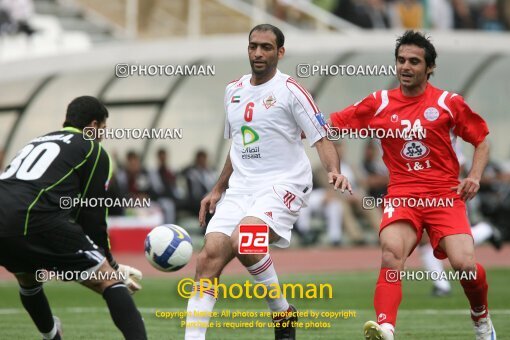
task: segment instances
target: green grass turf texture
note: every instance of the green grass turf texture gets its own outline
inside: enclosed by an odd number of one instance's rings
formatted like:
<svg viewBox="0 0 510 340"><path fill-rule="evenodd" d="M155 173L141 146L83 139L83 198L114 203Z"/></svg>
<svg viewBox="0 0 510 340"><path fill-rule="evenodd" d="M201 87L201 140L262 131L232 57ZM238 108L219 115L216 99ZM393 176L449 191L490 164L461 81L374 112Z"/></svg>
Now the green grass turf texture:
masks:
<svg viewBox="0 0 510 340"><path fill-rule="evenodd" d="M377 273L372 272L347 273L312 275L301 274L281 276L279 281L289 283L330 283L333 287L333 299L303 300L290 300L300 310L330 311L349 310L356 311L356 317L330 320L322 318L313 321L330 322L330 328L298 329L298 339L362 339L362 329L364 322L374 318L372 307L373 292ZM475 339L468 313L468 304L459 283L453 281L453 293L450 297L437 298L431 297L432 282L413 282L403 282L403 300L400 308L397 326L397 339ZM75 283L50 282L45 285L45 291L55 314L61 318L64 329L64 337L68 339L122 339L120 333L113 324L103 299L98 295ZM149 339L184 339L184 332L179 319L164 319L155 317L155 311L186 311L187 301L176 294L177 281L176 277L144 279L144 289L135 295L135 300L144 317ZM19 301L16 282L0 282L0 339L36 339L41 337ZM499 339L510 339L510 292L509 285L510 269L493 269L488 271L490 289L489 300L493 320ZM208 340L249 339L274 339L273 330L266 327L249 329L243 328L235 330L221 327L208 330ZM221 299L216 303L215 311L230 310L252 310L260 312L267 310L265 300L231 299ZM224 275L223 283L244 283L248 276L232 276ZM253 319L212 318L212 321L219 321L222 325L226 322L248 322ZM260 321L267 322L268 318L259 318ZM301 318L304 323L313 320Z"/></svg>

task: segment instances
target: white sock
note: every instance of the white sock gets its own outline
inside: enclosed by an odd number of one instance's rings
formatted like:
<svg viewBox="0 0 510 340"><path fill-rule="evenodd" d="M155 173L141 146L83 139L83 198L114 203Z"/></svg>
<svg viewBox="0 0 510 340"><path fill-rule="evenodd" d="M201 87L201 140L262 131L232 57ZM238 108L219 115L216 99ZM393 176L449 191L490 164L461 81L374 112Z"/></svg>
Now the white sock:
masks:
<svg viewBox="0 0 510 340"><path fill-rule="evenodd" d="M393 334L394 332L394 326L392 324L388 323L382 323L384 324L380 324L381 328L383 328L389 331Z"/></svg>
<svg viewBox="0 0 510 340"><path fill-rule="evenodd" d="M481 244L491 237L493 233L493 231L490 225L486 222L482 221L472 227L471 231L473 236L474 242L475 245L479 245Z"/></svg>
<svg viewBox="0 0 510 340"><path fill-rule="evenodd" d="M56 336L58 329L57 331L57 326L55 322L54 321L54 325L51 331L47 333L41 333L43 339L52 339Z"/></svg>
<svg viewBox="0 0 510 340"><path fill-rule="evenodd" d="M328 237L328 242L340 242L342 235L342 227L341 223L342 219L342 209L341 204L337 201L333 200L332 202L328 203L325 209L325 213L327 221Z"/></svg>
<svg viewBox="0 0 510 340"><path fill-rule="evenodd" d="M186 324L185 335L185 340L205 340L205 336L207 329L205 325L209 323L210 315L213 310L216 300L214 294L215 286L210 286L208 290L203 291L202 298L199 290L199 282L195 282L195 287L196 293L188 300ZM199 316L195 316L195 312L201 312ZM207 287L204 283L201 285ZM192 326L188 327L191 322Z"/></svg>
<svg viewBox="0 0 510 340"><path fill-rule="evenodd" d="M279 285L279 281L271 258L268 253L264 258L254 265L247 267L247 269L253 277L256 285L260 283L265 285L269 291L274 289L275 284ZM286 299L283 295L283 290L278 298L270 298L268 293L266 296L266 300L268 304L269 308L272 312L277 312L288 311L289 305Z"/></svg>
<svg viewBox="0 0 510 340"><path fill-rule="evenodd" d="M419 247L421 256L425 269L430 272L435 272L437 273L444 272L444 267L442 262L434 256L432 247L430 244L426 244ZM444 290L450 290L451 286L448 280L444 279L440 279L435 281L434 280L434 285L438 288Z"/></svg>

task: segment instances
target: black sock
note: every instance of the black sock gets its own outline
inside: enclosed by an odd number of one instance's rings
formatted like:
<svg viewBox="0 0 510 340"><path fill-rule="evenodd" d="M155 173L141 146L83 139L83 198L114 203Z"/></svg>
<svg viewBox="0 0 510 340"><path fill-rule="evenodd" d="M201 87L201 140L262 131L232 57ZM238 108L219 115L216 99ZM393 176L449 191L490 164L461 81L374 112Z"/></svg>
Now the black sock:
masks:
<svg viewBox="0 0 510 340"><path fill-rule="evenodd" d="M30 287L24 287L20 285L20 298L23 305L29 314L38 329L40 333L47 333L51 332L54 326L54 321L50 306L43 290L42 284ZM61 339L57 332L56 340Z"/></svg>
<svg viewBox="0 0 510 340"><path fill-rule="evenodd" d="M146 340L147 338L144 324L142 318L133 301L125 285L121 283L116 283L104 290L103 297L106 301L112 318L115 324L121 331L126 339L139 340Z"/></svg>

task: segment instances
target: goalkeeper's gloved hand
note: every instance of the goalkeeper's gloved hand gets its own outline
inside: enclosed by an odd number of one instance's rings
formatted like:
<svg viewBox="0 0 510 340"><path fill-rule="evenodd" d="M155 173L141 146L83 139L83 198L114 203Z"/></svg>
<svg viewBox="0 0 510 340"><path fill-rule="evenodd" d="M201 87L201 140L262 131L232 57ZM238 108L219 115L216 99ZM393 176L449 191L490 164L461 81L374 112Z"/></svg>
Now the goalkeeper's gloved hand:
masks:
<svg viewBox="0 0 510 340"><path fill-rule="evenodd" d="M127 287L131 295L138 291L142 289L142 287L139 282L142 278L142 273L141 271L137 269L127 265L119 264L118 267L118 271L123 274L122 277L126 279L123 282Z"/></svg>

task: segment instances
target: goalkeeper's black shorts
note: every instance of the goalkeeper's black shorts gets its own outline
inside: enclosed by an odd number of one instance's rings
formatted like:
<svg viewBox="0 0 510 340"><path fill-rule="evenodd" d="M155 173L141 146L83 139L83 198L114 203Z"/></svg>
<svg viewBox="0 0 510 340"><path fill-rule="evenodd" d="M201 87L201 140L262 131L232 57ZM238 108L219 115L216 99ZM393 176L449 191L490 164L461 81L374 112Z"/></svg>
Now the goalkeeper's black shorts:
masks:
<svg viewBox="0 0 510 340"><path fill-rule="evenodd" d="M54 228L39 233L29 234L25 236L18 236L0 237L0 265L5 267L10 273L34 273L41 269L58 272L71 271L75 272L90 271L95 271L104 263L105 259L103 250L93 243L93 241L87 236L79 225L73 222L61 219L63 220L53 220Z"/></svg>

